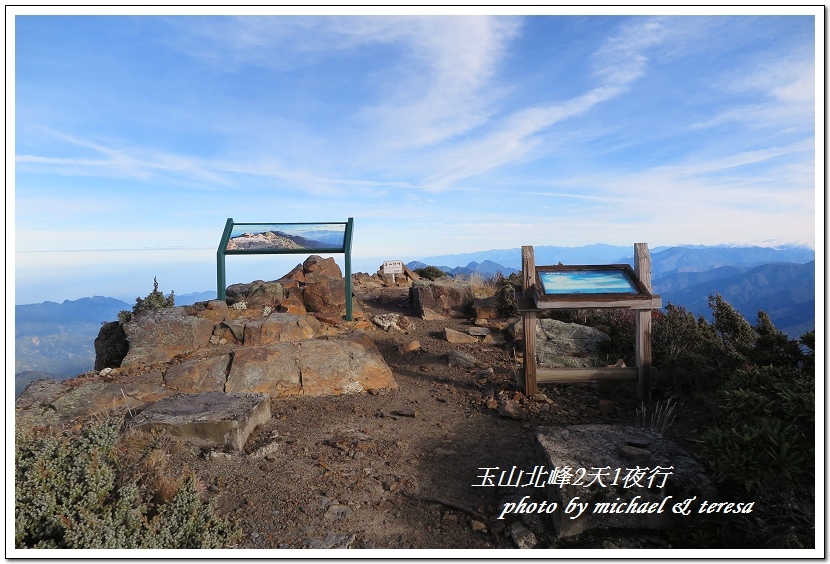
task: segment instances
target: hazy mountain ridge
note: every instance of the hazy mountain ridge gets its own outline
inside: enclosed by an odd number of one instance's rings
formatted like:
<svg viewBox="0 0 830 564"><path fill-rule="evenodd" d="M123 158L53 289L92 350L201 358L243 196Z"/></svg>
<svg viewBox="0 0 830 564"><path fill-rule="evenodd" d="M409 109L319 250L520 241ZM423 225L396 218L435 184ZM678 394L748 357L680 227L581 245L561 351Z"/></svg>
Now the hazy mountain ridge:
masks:
<svg viewBox="0 0 830 564"><path fill-rule="evenodd" d="M815 260L805 264L789 263L771 263L762 265L737 275L695 284L675 292L663 293L664 304L669 301L709 318L708 295L718 293L752 323L756 322L758 310L766 311L777 328L789 334L791 338L796 338L802 333L815 328Z"/></svg>
<svg viewBox="0 0 830 564"><path fill-rule="evenodd" d="M704 246L657 247L650 249L653 278L673 271L682 272L699 272L726 266L741 266L752 267L767 263L804 263L815 260L815 250L805 247L790 247L774 248L770 247ZM633 247L596 244L579 247L533 246L536 265L567 264L634 264ZM472 261L491 261L507 267L521 270L521 248L484 251L472 253L428 257L416 261L428 265L449 265L441 268L451 269L463 266Z"/></svg>
<svg viewBox="0 0 830 564"><path fill-rule="evenodd" d="M696 314L709 317L708 296L718 292L751 323L756 322L758 310L765 311L776 326L794 339L802 333L815 328L815 250L804 247L782 247L696 246L658 247L651 250L652 285L655 293L661 295L664 305L670 303L682 306ZM633 248L608 245L590 245L575 248L536 246L534 250L536 264L634 264ZM512 264L521 263L521 249L508 249L438 257L433 257L439 264L452 265L471 257L497 262L495 257L506 257ZM438 266L452 275L466 267ZM408 264L428 265L430 258Z"/></svg>
<svg viewBox="0 0 830 564"><path fill-rule="evenodd" d="M689 247L653 248L651 252L654 291L662 296L664 304L673 303L685 307L696 314L709 315L707 297L717 291L753 324L759 309L766 311L778 328L795 338L804 332L815 328L815 251L803 248L773 249L757 247ZM103 322L116 320L119 311L131 309L133 305L113 298L94 296L60 303L48 302L15 306L15 380L28 383L35 372L50 373L59 378L70 377L91 369L94 364L94 341ZM500 271L505 277L518 270L511 265L520 263L520 249L511 249L438 257L439 261L428 259L407 263L412 269L432 264L455 276L468 276L475 271L487 278ZM535 248L536 264L633 264L632 248L600 244L574 248L540 246ZM174 296L178 307L216 298L215 290ZM495 260L497 256L513 257L508 265ZM477 259L459 263L460 257Z"/></svg>
<svg viewBox="0 0 830 564"><path fill-rule="evenodd" d="M61 303L47 301L36 304L15 305L15 383L16 393L21 392L28 383L37 379L49 377L57 379L65 379L92 369L95 359L94 342L103 323L116 320L120 310L132 310L132 305L114 298L97 296L74 300L66 300ZM216 291L207 291L174 297L176 305L190 305L198 301L215 299Z"/></svg>
<svg viewBox="0 0 830 564"><path fill-rule="evenodd" d="M459 276L468 276L474 273L478 273L487 278L491 277L499 272L506 277L513 273L518 272L518 270L513 268L504 266L490 260L486 260L480 263L473 261L466 265L453 268L445 266L440 266L432 265L441 270L454 277ZM407 267L413 270L429 266L425 263L420 261L412 261L407 263Z"/></svg>

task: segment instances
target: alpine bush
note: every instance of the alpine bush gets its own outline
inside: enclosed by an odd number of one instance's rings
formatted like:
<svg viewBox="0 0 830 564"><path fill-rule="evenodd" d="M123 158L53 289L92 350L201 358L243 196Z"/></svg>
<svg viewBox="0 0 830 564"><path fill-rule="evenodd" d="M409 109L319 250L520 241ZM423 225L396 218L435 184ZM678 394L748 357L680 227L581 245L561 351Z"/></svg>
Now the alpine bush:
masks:
<svg viewBox="0 0 830 564"><path fill-rule="evenodd" d="M213 506L200 500L195 477L189 476L166 502L158 504L142 499L137 476L125 476L119 455L119 432L124 420L114 417L53 432L44 429L18 431L15 444L15 548L102 548L117 549L140 548L220 548L234 541L236 534L230 522L214 514Z"/></svg>
<svg viewBox="0 0 830 564"><path fill-rule="evenodd" d="M153 291L144 298L136 297L136 304L132 307L132 312L125 310L120 311L118 315L119 322L123 324L131 320L136 315L142 311L169 307L173 307L175 303L175 298L173 290L166 298L158 289L157 277L154 277L154 286Z"/></svg>
<svg viewBox="0 0 830 564"><path fill-rule="evenodd" d="M446 273L438 268L434 266L426 266L413 270L419 276L433 281L446 275Z"/></svg>

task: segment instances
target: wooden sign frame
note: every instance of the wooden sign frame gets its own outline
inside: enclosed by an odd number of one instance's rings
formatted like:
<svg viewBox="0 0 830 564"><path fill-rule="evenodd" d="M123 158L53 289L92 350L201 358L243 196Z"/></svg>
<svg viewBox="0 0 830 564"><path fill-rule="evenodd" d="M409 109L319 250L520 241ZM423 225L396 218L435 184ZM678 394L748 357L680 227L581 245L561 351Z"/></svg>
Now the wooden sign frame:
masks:
<svg viewBox="0 0 830 564"><path fill-rule="evenodd" d="M662 298L651 291L651 264L647 243L638 243L634 245L635 257L635 269L626 264L604 265L576 265L536 266L533 246L522 246L522 293L518 300L518 308L523 317L524 339L524 394L530 396L537 394L537 383L569 383L602 380L638 380L638 399L647 402L650 396L651 359L651 310L662 308ZM596 308L613 308L632 309L636 310L635 367L630 368L610 367L588 368L541 368L537 366L536 353L536 320L539 310L562 309L591 309ZM568 293L545 293L540 272L619 272L626 278L633 290L629 293L614 292Z"/></svg>

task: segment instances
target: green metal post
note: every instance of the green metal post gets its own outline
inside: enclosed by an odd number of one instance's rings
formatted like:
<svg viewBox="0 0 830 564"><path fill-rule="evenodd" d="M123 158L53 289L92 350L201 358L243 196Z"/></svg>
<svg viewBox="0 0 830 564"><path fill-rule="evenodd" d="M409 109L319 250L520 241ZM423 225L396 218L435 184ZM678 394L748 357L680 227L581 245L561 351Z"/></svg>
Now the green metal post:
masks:
<svg viewBox="0 0 830 564"><path fill-rule="evenodd" d="M226 301L226 281L225 258L225 253L234 222L232 218L228 218L226 222L226 226L217 251L217 300Z"/></svg>
<svg viewBox="0 0 830 564"><path fill-rule="evenodd" d="M344 236L345 270L346 313L346 321L353 321L352 287L351 268L351 249L353 225L353 218L348 218L346 229Z"/></svg>

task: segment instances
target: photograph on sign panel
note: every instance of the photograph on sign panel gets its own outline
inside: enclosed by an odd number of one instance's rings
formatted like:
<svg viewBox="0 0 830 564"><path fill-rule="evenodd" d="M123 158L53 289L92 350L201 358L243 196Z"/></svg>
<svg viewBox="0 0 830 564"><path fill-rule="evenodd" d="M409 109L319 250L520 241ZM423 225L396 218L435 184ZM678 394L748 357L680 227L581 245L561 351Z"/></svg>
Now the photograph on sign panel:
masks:
<svg viewBox="0 0 830 564"><path fill-rule="evenodd" d="M587 271L574 271L540 272L539 275L544 288L544 293L549 295L558 294L585 294L618 293L637 294L636 290L629 279L623 271Z"/></svg>
<svg viewBox="0 0 830 564"><path fill-rule="evenodd" d="M246 250L295 250L311 249L318 250L329 249L336 252L344 247L345 224L243 224L234 226L226 248L227 251Z"/></svg>

